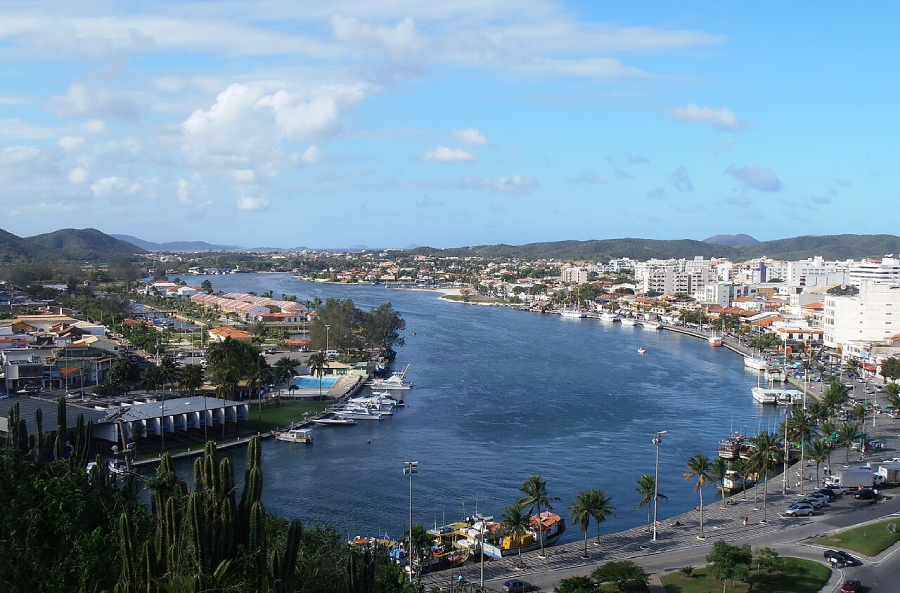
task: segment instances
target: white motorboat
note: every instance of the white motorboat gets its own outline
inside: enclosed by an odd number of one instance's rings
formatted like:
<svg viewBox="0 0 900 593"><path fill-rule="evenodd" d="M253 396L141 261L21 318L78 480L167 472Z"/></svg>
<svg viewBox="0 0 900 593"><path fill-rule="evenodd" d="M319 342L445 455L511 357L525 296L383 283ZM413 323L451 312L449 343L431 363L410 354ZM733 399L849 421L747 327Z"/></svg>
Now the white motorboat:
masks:
<svg viewBox="0 0 900 593"><path fill-rule="evenodd" d="M565 318L580 319L586 317L583 311L576 307L577 308L563 308L560 312L561 317Z"/></svg>
<svg viewBox="0 0 900 593"><path fill-rule="evenodd" d="M330 426L348 426L357 425L356 421L350 418L343 418L332 416L328 416L311 420L316 424Z"/></svg>
<svg viewBox="0 0 900 593"><path fill-rule="evenodd" d="M768 367L768 362L764 358L750 357L744 357L744 367L760 371L766 370Z"/></svg>
<svg viewBox="0 0 900 593"><path fill-rule="evenodd" d="M393 376L383 379L373 379L367 382L366 385L379 390L411 390L414 384L404 382L402 376L398 375L391 375Z"/></svg>
<svg viewBox="0 0 900 593"><path fill-rule="evenodd" d="M636 326L641 325L638 319L631 317L621 317L621 323L625 326L632 326L632 327Z"/></svg>
<svg viewBox="0 0 900 593"><path fill-rule="evenodd" d="M655 330L662 330L663 328L663 324L659 322L650 322L646 324L645 323L645 327Z"/></svg>
<svg viewBox="0 0 900 593"><path fill-rule="evenodd" d="M759 403L766 404L773 404L777 403L777 392L782 390L776 390L759 387L752 387L751 392L754 400Z"/></svg>
<svg viewBox="0 0 900 593"><path fill-rule="evenodd" d="M308 429L291 429L284 431L277 431L273 434L277 440L297 443L308 444L313 442L313 438L312 431Z"/></svg>
<svg viewBox="0 0 900 593"><path fill-rule="evenodd" d="M619 322L621 321L619 317L613 313L608 311L604 311L600 317L601 321L614 323L615 322Z"/></svg>
<svg viewBox="0 0 900 593"><path fill-rule="evenodd" d="M638 349L638 354L642 354L641 355L645 354L646 350L644 349L646 348L640 347Z"/></svg>
<svg viewBox="0 0 900 593"><path fill-rule="evenodd" d="M380 421L387 417L386 415L364 408L352 407L354 408L344 408L335 410L334 414L341 418L348 418L354 420L369 420Z"/></svg>

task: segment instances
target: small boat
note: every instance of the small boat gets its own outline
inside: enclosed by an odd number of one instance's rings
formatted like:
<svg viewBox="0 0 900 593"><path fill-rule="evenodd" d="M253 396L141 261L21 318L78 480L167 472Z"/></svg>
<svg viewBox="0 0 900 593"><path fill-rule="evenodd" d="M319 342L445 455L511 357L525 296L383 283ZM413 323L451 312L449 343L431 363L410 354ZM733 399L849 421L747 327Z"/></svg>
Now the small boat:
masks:
<svg viewBox="0 0 900 593"><path fill-rule="evenodd" d="M722 480L722 487L725 492L737 492L753 486L756 482L755 474L745 476L741 476L734 470L727 470L725 475Z"/></svg>
<svg viewBox="0 0 900 593"><path fill-rule="evenodd" d="M124 476L129 474L128 468L128 464L123 460L119 460L110 458L107 463L107 467L110 472L116 475L120 475ZM133 467L130 473L136 473L136 471Z"/></svg>
<svg viewBox="0 0 900 593"><path fill-rule="evenodd" d="M576 307L574 308L565 308L561 309L560 314L562 318L580 319L585 317L584 312Z"/></svg>
<svg viewBox="0 0 900 593"><path fill-rule="evenodd" d="M383 379L373 379L367 382L366 385L378 390L412 390L413 384L404 382L402 377L398 375L391 375L393 376Z"/></svg>
<svg viewBox="0 0 900 593"><path fill-rule="evenodd" d="M613 313L608 311L605 311L601 314L600 319L601 321L613 323L621 321L619 317Z"/></svg>
<svg viewBox="0 0 900 593"><path fill-rule="evenodd" d="M773 404L777 403L777 397L776 390L772 390L761 387L752 387L751 392L754 400L759 403L764 404Z"/></svg>
<svg viewBox="0 0 900 593"><path fill-rule="evenodd" d="M645 354L646 350L645 348L641 347L638 348L638 353L642 355Z"/></svg>
<svg viewBox="0 0 900 593"><path fill-rule="evenodd" d="M743 444L746 440L741 434L734 434L733 435L720 441L717 448L718 457L728 460L738 459L740 455L740 451Z"/></svg>
<svg viewBox="0 0 900 593"><path fill-rule="evenodd" d="M625 317L621 318L621 323L625 326L632 326L632 327L640 325L640 323L636 318L632 317Z"/></svg>
<svg viewBox="0 0 900 593"><path fill-rule="evenodd" d="M313 419L312 422L316 424L330 426L348 426L357 425L356 421L350 418L343 418L332 416L326 416L321 418Z"/></svg>
<svg viewBox="0 0 900 593"><path fill-rule="evenodd" d="M720 347L723 345L722 338L719 336L710 336L708 339L709 346L712 347Z"/></svg>
<svg viewBox="0 0 900 593"><path fill-rule="evenodd" d="M662 330L664 326L661 322L650 322L649 324L645 324L645 327L648 327L649 329L658 330Z"/></svg>
<svg viewBox="0 0 900 593"><path fill-rule="evenodd" d="M517 554L519 551L526 552L555 544L565 532L565 520L558 515L549 511L544 511L538 515L533 515L530 519L530 526L526 533L519 537L512 535L503 535L501 530L496 537L486 537L482 549L486 556L496 559Z"/></svg>
<svg viewBox="0 0 900 593"><path fill-rule="evenodd" d="M277 440L289 442L308 444L313 442L313 438L311 430L307 429L291 429L284 431L277 431L273 434Z"/></svg>
<svg viewBox="0 0 900 593"><path fill-rule="evenodd" d="M352 408L338 409L333 412L338 418L345 418L355 420L365 420L382 421L387 416L365 408L360 408L354 407Z"/></svg>
<svg viewBox="0 0 900 593"><path fill-rule="evenodd" d="M765 359L761 358L753 357L744 357L744 367L760 371L765 371L768 367L768 363Z"/></svg>

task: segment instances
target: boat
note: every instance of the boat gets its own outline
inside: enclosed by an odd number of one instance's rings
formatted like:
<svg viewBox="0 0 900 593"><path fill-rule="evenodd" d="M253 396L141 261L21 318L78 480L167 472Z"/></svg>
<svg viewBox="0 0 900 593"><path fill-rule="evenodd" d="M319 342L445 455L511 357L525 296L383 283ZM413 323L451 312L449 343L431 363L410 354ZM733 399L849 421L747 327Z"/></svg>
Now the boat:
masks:
<svg viewBox="0 0 900 593"><path fill-rule="evenodd" d="M313 443L313 437L311 429L290 429L285 431L275 431L274 435L276 439L281 441L308 444Z"/></svg>
<svg viewBox="0 0 900 593"><path fill-rule="evenodd" d="M341 418L331 415L320 418L313 419L312 422L316 424L330 426L348 426L357 425L356 421L350 418Z"/></svg>
<svg viewBox="0 0 900 593"><path fill-rule="evenodd" d="M777 403L777 395L775 392L781 390L774 390L761 387L752 387L751 392L754 400L759 403L764 404L773 404Z"/></svg>
<svg viewBox="0 0 900 593"><path fill-rule="evenodd" d="M604 311L600 317L601 321L610 322L612 323L621 321L619 317L613 313L608 311Z"/></svg>
<svg viewBox="0 0 900 593"><path fill-rule="evenodd" d="M638 353L642 355L645 354L646 351L645 348L641 347L638 348Z"/></svg>
<svg viewBox="0 0 900 593"><path fill-rule="evenodd" d="M565 531L565 520L558 515L549 511L545 511L537 515L533 515L530 519L530 527L522 537L507 535L493 539L486 536L483 545L483 552L486 556L496 559L516 554L554 545L558 541Z"/></svg>
<svg viewBox="0 0 900 593"><path fill-rule="evenodd" d="M770 382L780 382L782 383L786 381L786 373L784 369L779 367L771 367L766 370L766 379Z"/></svg>
<svg viewBox="0 0 900 593"><path fill-rule="evenodd" d="M621 317L621 323L625 326L631 326L633 327L641 325L638 319L631 317Z"/></svg>
<svg viewBox="0 0 900 593"><path fill-rule="evenodd" d="M339 417L355 420L366 420L381 421L387 416L377 412L364 408L343 408L334 410L334 414Z"/></svg>
<svg viewBox="0 0 900 593"><path fill-rule="evenodd" d="M397 545L396 541L390 539L386 533L384 537L366 536L356 536L348 541L348 545L366 550L371 550L373 551L377 549L389 550L393 549Z"/></svg>
<svg viewBox="0 0 900 593"><path fill-rule="evenodd" d="M755 475L741 476L734 470L729 469L726 472L722 480L722 487L725 492L737 492L751 487L756 484L756 479Z"/></svg>
<svg viewBox="0 0 900 593"><path fill-rule="evenodd" d="M396 374L384 379L372 379L366 382L366 385L378 390L409 390L413 388L413 384L404 382L402 376Z"/></svg>
<svg viewBox="0 0 900 593"><path fill-rule="evenodd" d="M741 434L736 433L720 441L717 448L718 456L724 459L729 460L739 459L740 451L743 444L746 440Z"/></svg>
<svg viewBox="0 0 900 593"><path fill-rule="evenodd" d="M762 371L766 370L768 367L768 362L764 358L752 357L744 357L744 364L746 368Z"/></svg>
<svg viewBox="0 0 900 593"><path fill-rule="evenodd" d="M648 328L655 330L662 330L664 326L663 325L662 323L657 321L658 322L650 322L644 325Z"/></svg>
<svg viewBox="0 0 900 593"><path fill-rule="evenodd" d="M722 338L719 336L710 336L708 339L709 346L712 347L720 347L723 345Z"/></svg>
<svg viewBox="0 0 900 593"><path fill-rule="evenodd" d="M116 475L120 475L124 476L129 474L129 473L136 473L136 469L132 468L130 472L128 470L128 464L123 460L114 459L110 458L107 463L107 467L110 472Z"/></svg>
<svg viewBox="0 0 900 593"><path fill-rule="evenodd" d="M559 311L562 318L579 319L584 318L585 316L584 312L580 309L576 307L572 309L565 307Z"/></svg>

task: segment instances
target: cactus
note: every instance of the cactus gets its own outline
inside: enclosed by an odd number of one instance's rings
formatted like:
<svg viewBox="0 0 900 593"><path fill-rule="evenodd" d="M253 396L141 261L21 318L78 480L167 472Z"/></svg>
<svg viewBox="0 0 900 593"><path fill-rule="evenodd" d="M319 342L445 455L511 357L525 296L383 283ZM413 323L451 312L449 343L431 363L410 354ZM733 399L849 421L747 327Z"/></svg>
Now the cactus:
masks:
<svg viewBox="0 0 900 593"><path fill-rule="evenodd" d="M119 522L120 552L122 559L122 575L120 581L129 587L135 580L134 551L133 528L132 520L127 513L123 513L120 517Z"/></svg>
<svg viewBox="0 0 900 593"><path fill-rule="evenodd" d="M200 491L205 490L203 461L200 457L194 459L193 465L193 469L194 491Z"/></svg>
<svg viewBox="0 0 900 593"><path fill-rule="evenodd" d="M74 460L75 467L79 469L86 466L91 444L93 428L93 421L89 420L85 425L83 415L79 413L77 427L77 436Z"/></svg>
<svg viewBox="0 0 900 593"><path fill-rule="evenodd" d="M201 574L205 574L209 573L210 552L209 547L208 526L203 494L196 492L189 497L188 501L187 516L190 527L190 532L193 556Z"/></svg>
<svg viewBox="0 0 900 593"><path fill-rule="evenodd" d="M218 497L220 500L229 498L233 507L235 503L235 491L234 474L232 464L230 458L224 456L219 465L219 490Z"/></svg>
<svg viewBox="0 0 900 593"><path fill-rule="evenodd" d="M296 567L302 536L302 524L300 520L295 518L290 523L288 528L284 551L283 555L279 555L277 549L275 559L279 561L278 566L273 559L273 566L272 571L277 581L281 583L281 587L287 587Z"/></svg>
<svg viewBox="0 0 900 593"><path fill-rule="evenodd" d="M18 429L19 425L18 421L19 409L19 403L15 402L8 411L8 421L7 425L9 428L9 432L6 443L8 448L19 445L19 441Z"/></svg>
<svg viewBox="0 0 900 593"><path fill-rule="evenodd" d="M221 561L231 559L233 554L235 541L235 509L233 499L226 498L221 505L218 526L218 532L216 535L216 558Z"/></svg>
<svg viewBox="0 0 900 593"><path fill-rule="evenodd" d="M153 580L155 572L155 561L156 555L153 544L149 541L145 541L143 548L142 559L141 561L142 579L146 586L146 593L152 593L153 589Z"/></svg>
<svg viewBox="0 0 900 593"><path fill-rule="evenodd" d="M27 424L25 419L18 416L18 426L17 430L18 438L18 447L21 452L27 454L31 449L30 436L27 430Z"/></svg>
<svg viewBox="0 0 900 593"><path fill-rule="evenodd" d="M56 442L55 459L59 460L65 458L66 448L67 429L66 406L65 399L61 397L58 400L58 409L57 411L58 421L56 433L57 437Z"/></svg>
<svg viewBox="0 0 900 593"><path fill-rule="evenodd" d="M248 566L250 574L258 590L262 587L263 579L266 575L266 548L265 515L261 502L255 502L251 508L250 517L249 545L248 550ZM258 472L258 467L253 469Z"/></svg>

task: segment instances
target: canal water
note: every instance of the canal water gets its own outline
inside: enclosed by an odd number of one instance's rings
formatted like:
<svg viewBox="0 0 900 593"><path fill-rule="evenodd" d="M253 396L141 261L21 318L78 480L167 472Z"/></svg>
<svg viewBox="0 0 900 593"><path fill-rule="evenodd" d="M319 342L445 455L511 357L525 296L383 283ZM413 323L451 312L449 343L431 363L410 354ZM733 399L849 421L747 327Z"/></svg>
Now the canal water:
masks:
<svg viewBox="0 0 900 593"><path fill-rule="evenodd" d="M412 483L413 521L429 527L479 512L498 516L520 496L518 488L529 475L540 474L546 481L549 495L560 498L553 508L569 520L567 508L580 490L606 489L617 512L602 528L606 533L646 523L647 509L636 510L641 497L634 491L642 473L654 474L656 448L651 441L657 431L667 430L659 450L660 502L660 519L693 509L698 503L693 480L682 479L686 461L697 452L715 458L717 442L733 429L751 433L776 426L782 413L755 403L749 392L757 377L745 369L741 357L722 348L710 348L705 341L671 332L513 311L506 308L467 305L440 300L439 293L374 287L326 285L295 280L288 274L242 274L208 277L215 290L296 295L300 302L317 297L349 299L366 310L388 301L406 319L405 346L398 348L397 367L411 366L407 377L416 387L404 395L408 407L384 422L362 422L352 427L317 427L313 447L267 440L263 447L264 501L267 509L287 518L298 517L308 524L330 523L347 535L402 534L408 522L409 482L402 470L405 461L419 461L419 470ZM581 533L575 527L567 531L564 541L580 539ZM235 467L243 467L243 451L234 451ZM715 489L708 489L706 500L713 500Z"/></svg>

